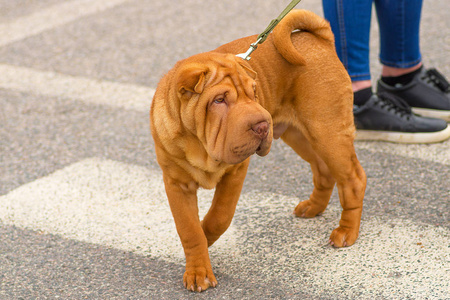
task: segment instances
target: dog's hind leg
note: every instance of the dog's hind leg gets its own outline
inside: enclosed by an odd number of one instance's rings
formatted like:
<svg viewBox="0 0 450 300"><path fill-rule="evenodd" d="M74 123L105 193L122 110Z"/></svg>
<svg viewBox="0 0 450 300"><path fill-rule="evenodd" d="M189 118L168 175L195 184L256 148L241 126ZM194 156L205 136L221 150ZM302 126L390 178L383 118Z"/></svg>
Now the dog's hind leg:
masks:
<svg viewBox="0 0 450 300"><path fill-rule="evenodd" d="M282 137L295 151L311 164L314 176L314 190L310 199L300 203L296 210L297 215L308 217L323 211L327 205L336 179L341 205L343 209L339 226L332 233L330 237L330 243L337 247L350 246L355 242L358 236L366 183L366 176L356 156L351 135L343 134L349 132L347 127L339 128L337 123L327 125L328 131L321 130L320 132L311 127L306 129L308 136L303 135L301 131L290 127Z"/></svg>
<svg viewBox="0 0 450 300"><path fill-rule="evenodd" d="M290 126L282 135L282 139L301 157L310 164L313 174L313 178L314 188L309 199L299 203L293 212L299 217L311 218L323 212L327 206L335 184L335 180L331 174L325 162L316 154L311 145L302 132Z"/></svg>
<svg viewBox="0 0 450 300"><path fill-rule="evenodd" d="M236 206L241 192L249 164L250 158L248 158L242 163L238 165L223 176L220 182L217 184L212 204L208 212L205 216L202 222L202 227L208 242L208 246L211 246L226 230L229 226L234 215Z"/></svg>

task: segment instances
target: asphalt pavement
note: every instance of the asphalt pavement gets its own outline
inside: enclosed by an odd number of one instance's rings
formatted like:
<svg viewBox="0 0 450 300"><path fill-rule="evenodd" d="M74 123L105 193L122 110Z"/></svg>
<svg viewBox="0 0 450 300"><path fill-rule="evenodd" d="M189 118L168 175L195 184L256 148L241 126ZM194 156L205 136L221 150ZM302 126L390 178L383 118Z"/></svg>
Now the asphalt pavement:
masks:
<svg viewBox="0 0 450 300"><path fill-rule="evenodd" d="M275 141L270 154L264 158L253 157L235 217L229 229L210 250L211 262L220 285L200 294L188 292L183 286L184 258L167 201L149 129L148 109L159 79L180 59L215 48L236 38L259 33L279 14L290 1L123 0L14 0L0 0L0 299L450 299L450 141L429 145L404 145L380 142L356 142L357 153L368 177L360 237L353 247L336 249L328 245L329 233L337 226L341 209L336 190L326 212L317 218L305 220L292 216L294 206L312 192L312 181L309 166L281 141ZM450 1L429 0L424 3L421 31L421 44L425 66L436 67L450 79ZM374 19L370 41L374 81L380 72L377 56L378 30ZM321 0L303 0L297 7L311 10L322 15ZM207 210L213 191L201 190L199 198L201 215Z"/></svg>

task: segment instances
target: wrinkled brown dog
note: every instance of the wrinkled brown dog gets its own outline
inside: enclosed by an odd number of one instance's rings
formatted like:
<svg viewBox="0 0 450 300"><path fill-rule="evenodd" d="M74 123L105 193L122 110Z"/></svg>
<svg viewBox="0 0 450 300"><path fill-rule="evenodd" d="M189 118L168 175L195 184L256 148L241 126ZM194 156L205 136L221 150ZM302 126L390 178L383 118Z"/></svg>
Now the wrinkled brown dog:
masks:
<svg viewBox="0 0 450 300"><path fill-rule="evenodd" d="M357 159L354 148L353 97L350 80L335 52L333 36L327 21L310 12L301 10L294 10L279 24L268 38L252 55L252 59L248 62L234 55L246 51L256 36L240 39L220 47L214 51L193 56L177 63L159 83L151 107L151 129L155 144L158 163L162 169L165 188L175 222L186 255L186 269L183 279L185 287L193 291L202 291L217 284L210 262L208 249L225 231L230 225L246 174L250 156L255 153L261 156L268 154L272 140L280 137L312 166L314 189L309 199L299 203L294 212L299 217L313 217L323 212L327 206L333 187L337 184L341 204L343 209L339 226L331 234L330 243L336 247L351 246L358 237L366 182L365 173ZM216 188L212 204L203 221L199 220L196 193L199 187L209 189Z"/></svg>

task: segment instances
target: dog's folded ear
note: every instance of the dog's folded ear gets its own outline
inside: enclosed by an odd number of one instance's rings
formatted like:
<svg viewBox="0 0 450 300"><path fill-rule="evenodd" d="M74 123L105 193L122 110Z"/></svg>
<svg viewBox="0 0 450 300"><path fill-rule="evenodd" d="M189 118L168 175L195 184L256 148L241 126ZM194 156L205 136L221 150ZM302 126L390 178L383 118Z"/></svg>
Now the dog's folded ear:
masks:
<svg viewBox="0 0 450 300"><path fill-rule="evenodd" d="M192 64L194 65L189 65L180 70L177 75L177 92L180 97L186 96L190 97L193 94L199 94L203 91L206 81L205 83L206 74L208 71L205 67L196 64Z"/></svg>

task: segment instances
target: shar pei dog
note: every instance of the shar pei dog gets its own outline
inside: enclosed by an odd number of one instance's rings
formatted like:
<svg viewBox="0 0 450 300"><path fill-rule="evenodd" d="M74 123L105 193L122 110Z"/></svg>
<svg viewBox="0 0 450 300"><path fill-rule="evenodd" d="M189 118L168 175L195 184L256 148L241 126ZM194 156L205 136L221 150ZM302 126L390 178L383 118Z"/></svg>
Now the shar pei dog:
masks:
<svg viewBox="0 0 450 300"><path fill-rule="evenodd" d="M251 60L247 61L235 55L246 51L257 36L245 37L224 45L212 51L195 55L180 61L163 77L157 87L150 110L151 130L155 145L157 160L162 170L166 193L186 258L186 268L183 278L184 286L191 291L202 291L217 285L210 261L208 249L228 228L232 220L252 154L264 156L270 152L272 140L280 138L311 165L314 187L309 199L300 202L293 211L298 217L311 218L323 212L326 208L335 185L337 185L342 211L339 226L331 232L330 244L336 247L352 246L358 236L366 183L365 173L356 156L353 143L355 134L353 115L353 94L349 76L335 53L334 38L329 25L324 19L311 12L303 10L293 10L279 24L253 54ZM197 193L198 188L215 189L215 193L209 210L201 221L198 214Z"/></svg>

